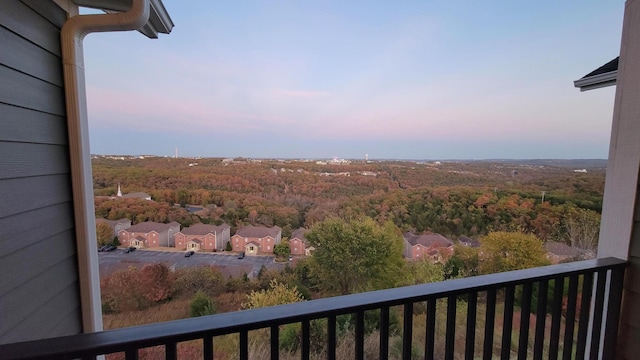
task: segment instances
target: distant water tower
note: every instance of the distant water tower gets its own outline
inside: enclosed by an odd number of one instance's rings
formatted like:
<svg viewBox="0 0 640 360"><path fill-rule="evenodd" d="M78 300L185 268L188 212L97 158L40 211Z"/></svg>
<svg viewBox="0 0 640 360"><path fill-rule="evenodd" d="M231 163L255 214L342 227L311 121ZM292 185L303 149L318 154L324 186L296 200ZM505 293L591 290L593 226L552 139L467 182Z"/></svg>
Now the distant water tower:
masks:
<svg viewBox="0 0 640 360"><path fill-rule="evenodd" d="M368 154L365 154L365 162L368 162Z"/></svg>

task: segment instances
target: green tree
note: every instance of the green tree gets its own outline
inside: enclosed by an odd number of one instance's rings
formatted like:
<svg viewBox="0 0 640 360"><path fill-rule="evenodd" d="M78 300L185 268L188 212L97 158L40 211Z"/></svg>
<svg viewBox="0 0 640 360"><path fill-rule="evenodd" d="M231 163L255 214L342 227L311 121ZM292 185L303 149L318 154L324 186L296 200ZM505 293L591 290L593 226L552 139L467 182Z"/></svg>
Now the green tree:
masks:
<svg viewBox="0 0 640 360"><path fill-rule="evenodd" d="M479 252L477 248L460 245L456 245L453 254L447 261L444 266L444 275L445 279L461 278L465 277L476 276L479 272Z"/></svg>
<svg viewBox="0 0 640 360"><path fill-rule="evenodd" d="M401 281L402 268L405 263L402 257L403 241L399 229L389 221L382 227L372 219L367 217L344 220L334 216L316 224L305 236L316 250L311 258L311 272L316 277L318 286L321 290L336 294L348 294L360 291L393 287Z"/></svg>
<svg viewBox="0 0 640 360"><path fill-rule="evenodd" d="M283 241L279 244L275 245L273 251L275 255L279 258L286 258L288 257L290 253L290 249L289 242L285 240L286 241Z"/></svg>
<svg viewBox="0 0 640 360"><path fill-rule="evenodd" d="M230 242L231 241L227 241L225 248L225 251L232 251L232 246Z"/></svg>
<svg viewBox="0 0 640 360"><path fill-rule="evenodd" d="M540 239L533 235L519 232L493 232L481 239L480 254L480 273L485 274L516 270L548 265L549 263L545 256L546 252Z"/></svg>
<svg viewBox="0 0 640 360"><path fill-rule="evenodd" d="M209 296L202 291L198 291L190 303L190 317L196 317L210 315L217 313L216 307L211 300Z"/></svg>
<svg viewBox="0 0 640 360"><path fill-rule="evenodd" d="M405 277L403 281L402 285L414 285L442 281L444 280L444 273L442 265L433 263L427 260L420 261L416 261L406 264L404 273Z"/></svg>

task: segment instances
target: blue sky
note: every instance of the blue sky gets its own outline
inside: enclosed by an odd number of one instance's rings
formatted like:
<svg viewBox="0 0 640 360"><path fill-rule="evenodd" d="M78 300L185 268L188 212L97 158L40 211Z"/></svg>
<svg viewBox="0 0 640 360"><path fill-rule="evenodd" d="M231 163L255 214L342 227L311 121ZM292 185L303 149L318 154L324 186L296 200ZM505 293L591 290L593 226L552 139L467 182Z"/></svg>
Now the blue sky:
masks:
<svg viewBox="0 0 640 360"><path fill-rule="evenodd" d="M611 87L580 94L572 82L618 55L624 4L622 0L601 2L535 1L233 1L215 2L163 0L176 26L171 34L152 41L137 32L93 34L84 40L92 153L172 155L177 147L180 155L216 157L364 158L445 159L533 158L607 158L615 88Z"/></svg>

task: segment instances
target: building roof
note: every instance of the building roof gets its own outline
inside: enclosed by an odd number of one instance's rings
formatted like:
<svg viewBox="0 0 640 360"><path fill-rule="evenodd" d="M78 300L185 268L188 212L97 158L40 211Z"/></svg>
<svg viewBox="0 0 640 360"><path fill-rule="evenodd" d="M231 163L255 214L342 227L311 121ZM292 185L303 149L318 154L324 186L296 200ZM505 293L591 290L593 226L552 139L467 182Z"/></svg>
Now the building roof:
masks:
<svg viewBox="0 0 640 360"><path fill-rule="evenodd" d="M296 239L296 238L302 241L305 245L305 246L308 245L308 241L304 236L308 230L306 228L302 227L301 227L297 229L292 233L291 239Z"/></svg>
<svg viewBox="0 0 640 360"><path fill-rule="evenodd" d="M155 231L159 233L168 231L170 228L175 227L175 224L180 224L173 222L175 223L166 224L147 221L147 222L140 223L132 226L124 231L135 232L147 233L153 231Z"/></svg>
<svg viewBox="0 0 640 360"><path fill-rule="evenodd" d="M187 244L189 242L194 242L200 245L202 244L202 241L200 239L196 238L192 239L188 241L187 240Z"/></svg>
<svg viewBox="0 0 640 360"><path fill-rule="evenodd" d="M416 235L410 232L403 235L404 239L412 246L421 245L427 247L433 247L444 248L448 247L453 246L453 242L445 237L439 234L435 233L429 233L420 235Z"/></svg>
<svg viewBox="0 0 640 360"><path fill-rule="evenodd" d="M275 239L281 232L281 227L275 226L270 228L261 226L254 226L250 225L241 228L236 231L236 235L244 237L261 238L269 236Z"/></svg>
<svg viewBox="0 0 640 360"><path fill-rule="evenodd" d="M133 193L129 193L121 196L121 198L134 198L145 199L149 199L152 197L148 194L143 192L135 192Z"/></svg>
<svg viewBox="0 0 640 360"><path fill-rule="evenodd" d="M110 220L103 218L96 218L96 223L105 223L112 227L114 227L118 224L126 224L131 222L132 221L126 218L125 218L117 220Z"/></svg>
<svg viewBox="0 0 640 360"><path fill-rule="evenodd" d="M229 225L223 224L218 226L198 223L188 227L182 229L181 233L185 235L205 235L210 233L213 234L219 233L229 228Z"/></svg>
<svg viewBox="0 0 640 360"><path fill-rule="evenodd" d="M479 240L470 238L465 236L460 236L459 241L464 244L471 247L479 247L480 245L480 244Z"/></svg>
<svg viewBox="0 0 640 360"><path fill-rule="evenodd" d="M552 254L558 256L566 256L573 257L582 255L583 253L582 251L576 248L570 246L566 244L558 242L547 242L544 246L546 251Z"/></svg>
<svg viewBox="0 0 640 360"><path fill-rule="evenodd" d="M574 86L580 88L581 91L585 91L608 86L616 84L618 64L619 62L619 57L616 58L597 68L578 80L574 81Z"/></svg>

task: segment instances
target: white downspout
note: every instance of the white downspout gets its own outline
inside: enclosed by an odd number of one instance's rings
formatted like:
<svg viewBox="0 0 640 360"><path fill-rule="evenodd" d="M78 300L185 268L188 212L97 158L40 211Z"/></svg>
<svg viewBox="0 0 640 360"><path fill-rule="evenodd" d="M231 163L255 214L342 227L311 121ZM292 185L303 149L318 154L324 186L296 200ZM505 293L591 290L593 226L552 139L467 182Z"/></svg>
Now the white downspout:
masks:
<svg viewBox="0 0 640 360"><path fill-rule="evenodd" d="M83 51L83 38L93 32L136 30L145 25L149 18L150 8L149 0L132 0L132 7L128 12L93 15L80 15L69 18L65 23L61 32L61 39L69 144L77 250L82 315L83 321L83 332L102 331L102 318L99 273L95 224L92 171L90 153Z"/></svg>

